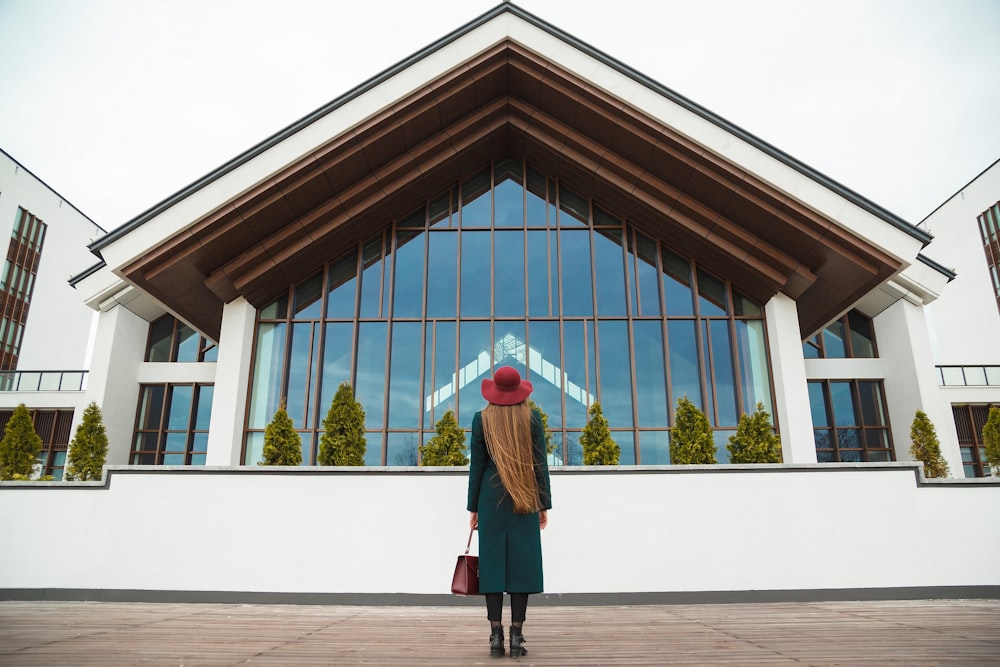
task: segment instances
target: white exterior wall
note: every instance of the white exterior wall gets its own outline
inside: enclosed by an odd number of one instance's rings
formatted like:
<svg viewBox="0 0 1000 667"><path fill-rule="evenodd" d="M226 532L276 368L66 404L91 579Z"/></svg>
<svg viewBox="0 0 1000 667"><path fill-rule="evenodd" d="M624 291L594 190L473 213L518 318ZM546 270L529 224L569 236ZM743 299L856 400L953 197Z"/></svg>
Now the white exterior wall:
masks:
<svg viewBox="0 0 1000 667"><path fill-rule="evenodd" d="M796 304L794 300L779 292L765 305L765 314L768 336L769 352L776 405L776 421L781 438L783 463L815 463L817 459L815 449L806 375Z"/></svg>
<svg viewBox="0 0 1000 667"><path fill-rule="evenodd" d="M917 410L925 412L935 427L943 455L953 476L963 477L961 455L950 405L944 399L939 389L938 375L934 364L924 308L902 299L873 319L880 357L886 370L885 389L897 461L913 460L909 450L911 444L910 429Z"/></svg>
<svg viewBox="0 0 1000 667"><path fill-rule="evenodd" d="M107 486L0 483L0 534L19 536L0 552L0 598L4 589L73 589L87 591L190 591L291 593L448 594L452 568L467 539L466 474L462 469L288 469L230 468L186 470L132 467L112 470ZM550 523L542 535L546 594L742 591L815 591L917 587L925 589L1000 586L1000 532L982 528L1000 524L1000 483L989 480L918 484L913 464L814 465L810 466L699 466L637 470L573 468L553 471Z"/></svg>
<svg viewBox="0 0 1000 667"><path fill-rule="evenodd" d="M47 228L18 360L18 370L85 370L88 357L89 333L96 314L84 304L82 298L68 282L71 277L96 263L97 259L87 248L88 244L104 233L100 227L63 199L43 182L4 153L0 151L0 241L5 256L19 206L46 223Z"/></svg>
<svg viewBox="0 0 1000 667"><path fill-rule="evenodd" d="M936 237L925 253L939 263L954 270L957 275L940 297L927 307L935 363L939 365L1000 365L1000 318L983 248L977 217L1000 199L1000 160L926 218L920 225ZM1000 387L992 400L1000 403Z"/></svg>

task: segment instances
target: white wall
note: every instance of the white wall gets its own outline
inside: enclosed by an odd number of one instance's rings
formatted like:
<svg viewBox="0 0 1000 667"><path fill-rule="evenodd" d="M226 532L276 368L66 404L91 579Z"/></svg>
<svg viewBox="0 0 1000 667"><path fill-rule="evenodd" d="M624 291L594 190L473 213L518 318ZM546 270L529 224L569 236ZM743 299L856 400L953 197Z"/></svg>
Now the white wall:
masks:
<svg viewBox="0 0 1000 667"><path fill-rule="evenodd" d="M96 314L84 304L80 296L68 282L72 276L97 263L97 259L86 246L104 232L98 226L22 166L0 151L0 246L6 254L18 207L22 207L45 223L47 228L18 361L18 370L83 370L87 359L88 333Z"/></svg>
<svg viewBox="0 0 1000 667"><path fill-rule="evenodd" d="M1000 316L986 262L977 216L1000 200L1000 160L947 201L920 224L935 237L924 253L944 266L955 270L957 276L944 290L941 296L927 307L935 361L939 365L1000 365Z"/></svg>
<svg viewBox="0 0 1000 667"><path fill-rule="evenodd" d="M218 468L184 469L112 467L109 486L0 483L0 535L17 535L0 552L0 598L4 589L81 589L93 591L197 591L299 593L447 594L451 571L467 537L466 473L459 469L300 469ZM985 480L918 484L914 466L905 464L811 465L794 466L704 466L627 469L565 469L552 472L553 509L543 541L547 594L697 591L762 591L965 586L1000 586L1000 532L983 528L1000 524L1000 482Z"/></svg>

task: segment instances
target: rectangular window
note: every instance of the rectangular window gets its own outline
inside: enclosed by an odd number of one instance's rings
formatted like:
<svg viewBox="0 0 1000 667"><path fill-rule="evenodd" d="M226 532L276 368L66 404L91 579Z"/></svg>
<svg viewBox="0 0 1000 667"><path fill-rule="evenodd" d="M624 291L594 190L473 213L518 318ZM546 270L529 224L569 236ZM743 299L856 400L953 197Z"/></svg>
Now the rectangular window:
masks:
<svg viewBox="0 0 1000 667"><path fill-rule="evenodd" d="M808 382L810 403L814 428L814 439L818 462L878 462L894 460L894 456L883 386L880 380L824 380Z"/></svg>
<svg viewBox="0 0 1000 667"><path fill-rule="evenodd" d="M17 211L0 285L0 311L4 316L0 323L0 371L16 369L24 325L26 321L47 227L43 222L20 206Z"/></svg>
<svg viewBox="0 0 1000 667"><path fill-rule="evenodd" d="M32 422L36 432L42 440L42 448L37 458L37 476L51 476L56 480L62 480L68 447L71 437L71 428L74 410L30 410ZM13 413L13 409L0 410L0 433L3 433Z"/></svg>
<svg viewBox="0 0 1000 667"><path fill-rule="evenodd" d="M803 342L803 353L805 358L878 358L872 319L857 311L853 310L831 323L821 332Z"/></svg>
<svg viewBox="0 0 1000 667"><path fill-rule="evenodd" d="M141 386L130 463L134 465L205 465L209 425L214 386L210 384L150 384Z"/></svg>
<svg viewBox="0 0 1000 667"><path fill-rule="evenodd" d="M1000 201L978 216L978 220L985 257L988 269L994 289L997 307L1000 311Z"/></svg>
<svg viewBox="0 0 1000 667"><path fill-rule="evenodd" d="M991 471L985 457L985 445L982 438L982 432L988 418L989 412L992 407L1000 407L1000 405L953 405L952 408L962 457L964 476L968 478L991 476Z"/></svg>
<svg viewBox="0 0 1000 667"><path fill-rule="evenodd" d="M201 336L187 325L168 314L150 323L146 349L145 361L152 362L216 362L218 349L214 342Z"/></svg>

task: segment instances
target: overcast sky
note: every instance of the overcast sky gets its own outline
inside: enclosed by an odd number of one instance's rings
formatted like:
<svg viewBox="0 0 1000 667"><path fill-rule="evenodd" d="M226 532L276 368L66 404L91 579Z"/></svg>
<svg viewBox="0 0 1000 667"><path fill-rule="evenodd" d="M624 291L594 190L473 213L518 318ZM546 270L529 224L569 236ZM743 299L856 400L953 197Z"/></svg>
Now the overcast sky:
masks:
<svg viewBox="0 0 1000 667"><path fill-rule="evenodd" d="M280 0L0 0L0 147L107 230L115 228L279 130L495 6L497 0ZM1000 0L520 0L515 4L714 112L915 224L1000 157Z"/></svg>

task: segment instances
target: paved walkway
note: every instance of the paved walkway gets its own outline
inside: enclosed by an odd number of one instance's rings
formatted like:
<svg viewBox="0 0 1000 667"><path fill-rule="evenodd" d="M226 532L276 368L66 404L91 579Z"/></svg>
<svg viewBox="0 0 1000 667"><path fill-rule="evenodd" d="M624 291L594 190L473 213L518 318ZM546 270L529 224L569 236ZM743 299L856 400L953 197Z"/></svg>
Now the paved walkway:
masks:
<svg viewBox="0 0 1000 667"><path fill-rule="evenodd" d="M33 666L176 666L456 665L510 664L489 658L484 610L468 607L412 607L44 602L0 602L0 665ZM568 606L530 608L525 632L529 654L518 661L522 665L652 665L877 666L1000 665L1000 600L909 601L580 607Z"/></svg>

